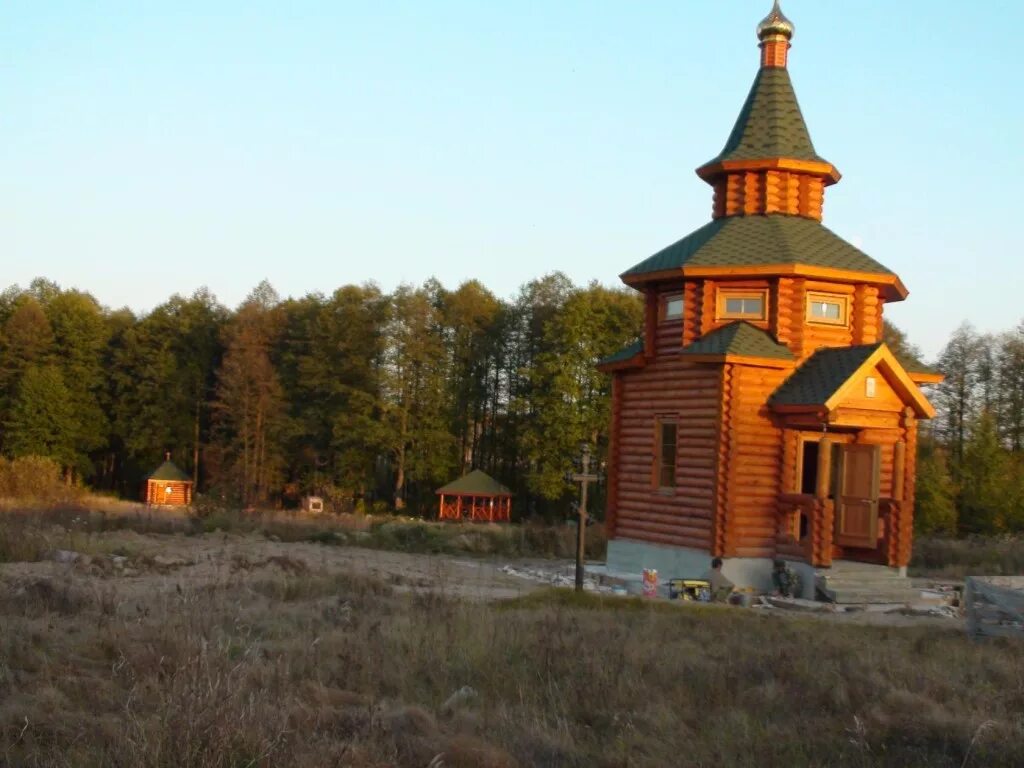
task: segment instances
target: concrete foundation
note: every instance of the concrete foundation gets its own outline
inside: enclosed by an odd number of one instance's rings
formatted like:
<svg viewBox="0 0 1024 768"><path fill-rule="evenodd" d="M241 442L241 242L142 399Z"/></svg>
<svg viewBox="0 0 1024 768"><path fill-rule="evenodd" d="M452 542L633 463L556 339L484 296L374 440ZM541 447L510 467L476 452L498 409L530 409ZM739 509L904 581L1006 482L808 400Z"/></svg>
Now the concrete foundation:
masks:
<svg viewBox="0 0 1024 768"><path fill-rule="evenodd" d="M675 547L623 539L616 539L608 542L607 571L609 575L638 576L645 569L657 569L660 583L665 585L670 578L701 578L710 568L712 557L707 551L681 547ZM770 593L773 587L771 579L773 560L765 558L723 558L723 574L735 584L737 589L752 588L760 592ZM791 569L800 576L802 593L799 597L815 599L815 570L807 562L787 561Z"/></svg>

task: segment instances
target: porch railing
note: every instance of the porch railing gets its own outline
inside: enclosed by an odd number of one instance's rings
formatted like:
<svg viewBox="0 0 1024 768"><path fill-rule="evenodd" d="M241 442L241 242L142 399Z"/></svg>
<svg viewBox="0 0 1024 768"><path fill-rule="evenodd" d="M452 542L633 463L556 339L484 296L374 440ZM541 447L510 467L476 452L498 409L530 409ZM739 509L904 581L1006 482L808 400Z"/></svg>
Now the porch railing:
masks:
<svg viewBox="0 0 1024 768"><path fill-rule="evenodd" d="M834 505L831 499L820 499L810 494L799 494L785 493L779 495L779 526L777 536L777 549L780 555L803 559L817 567L831 566L834 522Z"/></svg>
<svg viewBox="0 0 1024 768"><path fill-rule="evenodd" d="M804 560L816 567L827 567L832 564L835 523L835 509L834 500L827 498L822 499L810 494L783 493L778 496L778 511L777 551L780 556ZM883 497L879 501L878 550L881 560L892 567L905 564L909 556L909 534L899 526L901 501Z"/></svg>

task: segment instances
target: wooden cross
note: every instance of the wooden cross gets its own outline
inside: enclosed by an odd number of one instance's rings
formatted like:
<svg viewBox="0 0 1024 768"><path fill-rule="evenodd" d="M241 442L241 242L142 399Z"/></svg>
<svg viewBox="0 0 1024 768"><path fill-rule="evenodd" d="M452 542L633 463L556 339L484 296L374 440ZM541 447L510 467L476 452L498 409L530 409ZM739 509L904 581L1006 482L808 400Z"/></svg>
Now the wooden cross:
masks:
<svg viewBox="0 0 1024 768"><path fill-rule="evenodd" d="M577 541L575 576L575 590L579 592L583 591L584 575L585 533L587 519L587 502L589 485L599 480L598 475L589 473L591 458L591 449L589 443L584 443L581 447L582 454L581 461L582 472L570 475L569 479L573 482L579 483L581 487Z"/></svg>

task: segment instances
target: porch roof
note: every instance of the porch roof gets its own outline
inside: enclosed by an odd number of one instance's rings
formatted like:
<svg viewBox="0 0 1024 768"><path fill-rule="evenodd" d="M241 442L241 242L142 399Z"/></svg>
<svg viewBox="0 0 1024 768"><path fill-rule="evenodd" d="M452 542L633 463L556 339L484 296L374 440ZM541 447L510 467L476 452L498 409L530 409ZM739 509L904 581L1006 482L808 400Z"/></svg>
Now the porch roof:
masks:
<svg viewBox="0 0 1024 768"><path fill-rule="evenodd" d="M891 378L890 383L905 403L913 408L919 417L932 418L935 414L934 409L900 362L885 343L849 347L820 349L804 362L769 398L769 404L775 409L792 410L819 408L830 411L836 407L859 372L866 368L880 366Z"/></svg>
<svg viewBox="0 0 1024 768"><path fill-rule="evenodd" d="M780 386L769 399L772 406L797 405L823 405L850 378L854 375L871 355L883 345L874 344L841 348L828 348L818 350Z"/></svg>

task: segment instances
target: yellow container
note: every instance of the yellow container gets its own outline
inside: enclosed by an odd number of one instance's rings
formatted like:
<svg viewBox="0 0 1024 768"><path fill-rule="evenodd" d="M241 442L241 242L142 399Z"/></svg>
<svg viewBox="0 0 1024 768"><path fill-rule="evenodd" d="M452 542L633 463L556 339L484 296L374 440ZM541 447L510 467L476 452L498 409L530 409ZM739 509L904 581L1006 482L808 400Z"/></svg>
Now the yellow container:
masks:
<svg viewBox="0 0 1024 768"><path fill-rule="evenodd" d="M710 602L711 586L708 581L699 579L687 579L675 578L668 581L670 599L681 599L687 601L691 601Z"/></svg>

